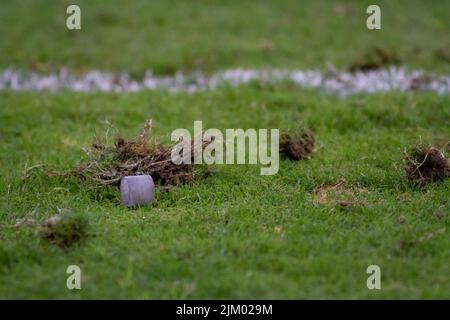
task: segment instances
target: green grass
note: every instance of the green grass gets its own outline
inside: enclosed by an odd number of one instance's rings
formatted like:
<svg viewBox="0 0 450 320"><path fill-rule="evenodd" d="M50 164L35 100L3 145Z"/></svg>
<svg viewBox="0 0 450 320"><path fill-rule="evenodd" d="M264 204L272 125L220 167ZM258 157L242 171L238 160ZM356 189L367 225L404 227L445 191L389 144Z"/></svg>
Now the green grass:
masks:
<svg viewBox="0 0 450 320"><path fill-rule="evenodd" d="M151 92L133 94L1 93L0 197L0 297L7 298L448 298L450 294L449 269L450 254L449 219L450 181L431 185L424 190L417 189L407 183L402 166L402 150L419 139L441 143L450 137L450 121L449 98L430 94L407 95L398 93L358 96L343 100L313 91L302 91L288 85L276 86L249 85L238 89L226 88L192 95ZM206 178L198 178L194 184L175 188L168 193L158 193L154 205L131 211L120 205L118 190L112 189L92 193L85 185L47 177L38 170L27 180L21 180L23 167L43 163L60 170L71 168L80 161L82 146L89 146L95 132L102 130L101 119L109 119L127 136L134 136L148 115L154 117L154 134L166 140L173 129L181 127L192 129L194 119L203 119L204 127L233 128L288 128L304 123L315 132L319 149L309 161L295 162L283 160L276 176L260 176L258 166L214 166L215 174ZM10 228L17 218L30 217L40 220L55 214L59 207L87 216L89 236L68 249L60 248L41 238L33 227ZM344 177L350 187L365 189L363 203L352 208L342 208L333 204L316 204L313 193L321 184L335 182ZM75 292L65 289L66 269L71 263L82 267L82 291ZM382 272L382 290L372 292L366 288L366 267L371 264L380 265Z"/></svg>
<svg viewBox="0 0 450 320"><path fill-rule="evenodd" d="M406 182L401 152L421 139L442 147L450 138L450 97L429 93L397 93L355 96L344 99L282 83L273 86L252 84L237 88L223 87L213 91L191 94L156 91L120 94L108 94L0 92L0 298L394 298L450 298L450 180L418 189ZM450 44L450 1L379 1L382 11L382 31L368 31L365 26L367 1L190 1L186 3L167 1L71 1L2 0L0 11L0 70L12 66L24 70L53 71L65 66L77 74L91 69L130 71L136 78L149 68L160 74L171 74L177 70L213 72L235 67L325 69L328 62L345 69L376 47L395 51L407 68L421 68L443 74L449 74L448 51ZM203 120L204 128L294 128L304 124L316 134L318 150L310 160L298 162L282 160L277 176L259 176L259 166L213 166L214 174L158 195L155 204L130 211L120 204L119 190L112 188L93 191L85 185L44 175L46 170L69 170L82 161L82 148L90 145L96 133L103 132L102 120L108 119L127 137L135 136L148 116L154 119L153 134L168 142L172 129L193 127L193 120ZM37 226L12 227L20 217L42 221L60 211L73 213L76 236L63 228L57 232L62 244L81 235L81 240L68 247L44 238ZM331 202L318 204L314 197L320 185L336 183L343 177L349 189L360 192L361 204L345 208ZM65 8L73 2L81 5L83 30L71 33L65 29ZM68 291L66 268L74 263L82 268L82 291ZM366 268L373 263L382 267L382 290L368 291ZM30 171L25 169L41 164L47 165Z"/></svg>
<svg viewBox="0 0 450 320"><path fill-rule="evenodd" d="M325 69L327 63L331 63L344 69L376 47L381 47L396 51L403 63L413 68L423 68L440 73L450 73L449 57L450 1L422 1L418 0L376 1L382 9L382 30L369 32L366 27L366 7L374 1L283 0L277 1L174 1L118 0L111 4L104 1L81 0L71 1L3 0L0 12L0 69L12 66L46 72L59 69L62 65L81 72L91 69L129 71L136 76L141 76L146 68L160 74L171 74L178 70L188 71L198 69L208 72L236 67L258 68L265 67L296 68L306 69L315 68ZM82 16L82 31L68 31L65 26L67 5L80 4ZM439 54L443 49L447 54Z"/></svg>

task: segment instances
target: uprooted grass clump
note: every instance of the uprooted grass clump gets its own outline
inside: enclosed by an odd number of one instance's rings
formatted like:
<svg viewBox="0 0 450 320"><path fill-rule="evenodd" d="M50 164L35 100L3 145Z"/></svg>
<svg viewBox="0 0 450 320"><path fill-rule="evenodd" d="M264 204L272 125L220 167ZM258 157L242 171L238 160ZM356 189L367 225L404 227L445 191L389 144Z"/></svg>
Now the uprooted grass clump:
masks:
<svg viewBox="0 0 450 320"><path fill-rule="evenodd" d="M88 223L86 217L81 214L69 212L63 212L49 218L42 223L40 227L40 236L48 240L53 244L63 248L68 248L87 236L87 227Z"/></svg>
<svg viewBox="0 0 450 320"><path fill-rule="evenodd" d="M176 164L171 161L172 147L163 145L156 142L150 142L150 134L152 126L152 120L147 120L141 133L138 137L128 140L121 137L117 138L115 142L111 143L107 141L94 143L91 148L85 150L88 157L88 161L70 172L69 175L74 176L84 181L90 182L96 186L107 185L118 185L122 177L132 175L140 175L144 174L151 175L155 183L162 186L170 186L184 184L192 181L194 176L194 167L193 162ZM193 151L191 155L193 160Z"/></svg>
<svg viewBox="0 0 450 320"><path fill-rule="evenodd" d="M301 129L303 130L292 131L281 135L280 140L280 151L283 155L292 160L296 160L307 159L314 150L315 143L315 139L313 134L307 130Z"/></svg>
<svg viewBox="0 0 450 320"><path fill-rule="evenodd" d="M436 148L431 146L427 146L420 143L405 152L405 169L408 180L419 186L423 186L431 182L441 181L450 176L450 165L449 161L445 156L443 152Z"/></svg>

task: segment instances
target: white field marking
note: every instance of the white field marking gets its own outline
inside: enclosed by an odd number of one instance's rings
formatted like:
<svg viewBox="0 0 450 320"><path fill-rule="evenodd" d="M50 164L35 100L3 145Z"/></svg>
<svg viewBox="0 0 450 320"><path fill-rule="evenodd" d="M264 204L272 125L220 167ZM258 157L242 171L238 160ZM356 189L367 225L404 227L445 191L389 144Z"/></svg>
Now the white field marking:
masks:
<svg viewBox="0 0 450 320"><path fill-rule="evenodd" d="M323 73L315 70L287 70L277 69L261 70L233 69L209 75L199 72L195 72L187 74L179 72L172 76L154 76L151 71L147 71L141 81L131 79L127 73L116 74L94 70L78 77L71 74L66 68L57 73L45 75L31 72L23 72L13 69L7 69L0 73L0 90L27 91L55 91L64 90L82 92L133 92L145 90L161 90L191 92L202 90L210 90L222 85L237 86L251 82L270 83L276 83L282 81L289 81L302 88L322 89L340 96L346 96L359 93L371 93L393 91L431 91L440 94L450 94L450 75L433 75L421 70L408 70L403 67L389 67L391 68L361 72L343 72L331 71Z"/></svg>

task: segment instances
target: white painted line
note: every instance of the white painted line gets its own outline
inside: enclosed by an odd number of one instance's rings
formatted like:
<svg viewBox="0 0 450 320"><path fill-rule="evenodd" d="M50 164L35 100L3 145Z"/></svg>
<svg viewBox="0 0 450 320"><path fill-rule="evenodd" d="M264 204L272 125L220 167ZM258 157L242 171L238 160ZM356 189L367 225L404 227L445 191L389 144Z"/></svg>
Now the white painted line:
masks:
<svg viewBox="0 0 450 320"><path fill-rule="evenodd" d="M431 91L440 94L450 94L450 76L433 75L420 70L409 71L404 68L390 67L391 68L362 72L332 72L324 73L313 70L295 70L291 71L278 69L264 70L232 69L210 75L199 72L187 74L178 71L174 76L155 76L148 70L141 81L132 80L127 73L117 74L93 70L78 78L70 73L64 68L58 73L45 75L36 73L22 72L12 69L7 69L0 73L0 90L27 91L55 91L64 90L82 92L133 92L145 90L161 90L191 92L214 89L222 85L239 86L253 81L265 83L276 83L282 81L290 81L302 88L313 88L322 89L343 96L360 93L371 93L393 91Z"/></svg>

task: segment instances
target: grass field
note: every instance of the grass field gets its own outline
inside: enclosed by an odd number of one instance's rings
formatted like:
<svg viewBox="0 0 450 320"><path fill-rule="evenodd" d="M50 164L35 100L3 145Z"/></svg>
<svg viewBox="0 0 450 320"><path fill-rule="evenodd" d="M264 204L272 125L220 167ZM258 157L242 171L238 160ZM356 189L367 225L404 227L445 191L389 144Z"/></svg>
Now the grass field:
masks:
<svg viewBox="0 0 450 320"><path fill-rule="evenodd" d="M150 91L136 93L0 92L0 298L257 298L352 298L450 298L450 180L418 188L407 182L403 166L403 150L420 140L442 147L450 138L450 97L425 92L407 93L393 92L340 98L322 91L304 90L287 83L272 85L254 83L234 88L226 86L193 94ZM116 1L108 7L103 1L81 1L83 30L71 33L65 29L65 1L3 1L0 8L0 67L49 72L64 66L77 73L96 68L103 70L127 70L139 77L147 68L162 74L199 69L208 72L235 67L325 68L328 62L344 69L376 45L397 51L403 65L448 75L450 68L443 52L449 48L449 1L382 1L383 30L370 33L365 27L367 1L283 1L270 3L203 1L173 5L158 1ZM309 160L298 162L282 159L278 175L260 176L258 166L215 165L210 176L198 175L194 184L172 188L169 192L158 192L155 204L130 211L120 204L119 189L105 188L94 192L86 185L45 175L46 171L71 169L83 160L83 147L87 147L104 128L101 122L107 118L127 137L135 136L148 116L154 119L153 134L168 142L172 129L193 127L193 120L203 120L204 128L293 128L303 123L315 133L318 148ZM58 213L58 208L71 211L86 218L88 235L66 250L39 236L36 226L13 227L19 218L32 218L39 222ZM356 195L358 203L344 207L332 196L322 199L319 188L343 181L343 193ZM71 291L66 288L66 268L73 263L82 268L82 289ZM382 290L368 290L366 268L373 263L382 269ZM27 171L30 166L47 165Z"/></svg>

